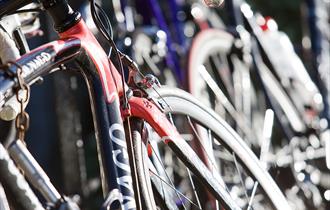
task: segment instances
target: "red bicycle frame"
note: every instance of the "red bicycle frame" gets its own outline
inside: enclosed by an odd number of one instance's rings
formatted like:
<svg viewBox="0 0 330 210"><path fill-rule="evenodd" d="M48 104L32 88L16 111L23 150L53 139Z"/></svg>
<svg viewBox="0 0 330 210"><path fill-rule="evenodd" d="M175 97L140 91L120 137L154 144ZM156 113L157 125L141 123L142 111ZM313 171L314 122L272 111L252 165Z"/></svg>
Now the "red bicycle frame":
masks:
<svg viewBox="0 0 330 210"><path fill-rule="evenodd" d="M123 90L121 76L93 35L86 26L85 22L81 19L75 24L63 32L59 33L60 39L46 44L37 48L26 54L16 61L22 68L24 78L26 82L32 84L36 79L36 75L43 75L48 73L55 67L73 59L78 63L87 82L88 89L90 94L92 111L96 133L101 173L102 186L104 196L118 193L117 199L122 201L120 203L123 209L136 209L129 163L127 152L127 148L122 116L128 117L127 112L133 116L145 119L158 133L168 141L173 138L184 141L166 117L153 102L143 98L133 97L129 99L130 110L122 114L120 107L120 96L122 96ZM4 98L8 91L15 86L15 81L5 79L0 82L0 102ZM15 65L9 66L9 71L16 72L18 67ZM125 91L128 87L125 84Z"/></svg>
<svg viewBox="0 0 330 210"><path fill-rule="evenodd" d="M64 0L42 1L44 7L54 20L56 29L60 31L58 40L46 44L26 54L16 61L16 65L11 65L7 71L15 75L17 68L21 68L24 79L26 83L32 84L41 76L49 73L53 68L72 60L77 62L86 81L89 92L96 136L101 174L102 187L104 196L110 198L106 200L106 205L114 205L117 209L120 205L122 209L137 209L132 182L131 170L123 121L129 117L136 117L145 120L173 150L184 158L190 169L203 178L208 185L221 196L216 199L229 200L229 193L219 185L219 181L215 179L211 173L206 173L208 168L196 157L195 153L180 135L164 114L153 101L145 98L133 96L128 98L129 110L121 110L121 101L123 92L129 89L128 85L122 86L122 78L102 48L79 15L73 12ZM0 106L15 94L11 92L18 83L9 74L0 74ZM233 203L229 205L237 206Z"/></svg>

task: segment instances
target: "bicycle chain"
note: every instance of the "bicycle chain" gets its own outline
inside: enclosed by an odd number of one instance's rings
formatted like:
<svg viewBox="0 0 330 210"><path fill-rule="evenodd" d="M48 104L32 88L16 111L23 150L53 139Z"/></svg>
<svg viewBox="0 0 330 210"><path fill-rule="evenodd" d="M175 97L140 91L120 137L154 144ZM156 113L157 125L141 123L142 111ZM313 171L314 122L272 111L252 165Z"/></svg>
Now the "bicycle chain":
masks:
<svg viewBox="0 0 330 210"><path fill-rule="evenodd" d="M29 102L30 96L30 86L25 82L23 77L22 74L23 73L22 66L16 62L9 61L5 66L5 73L6 73L11 77L16 77L18 84L18 88L16 91L16 98L17 100L20 104L20 111L16 117L15 121L15 125L18 133L17 135L18 139L19 139L24 142L25 134L29 127L29 114L25 111L24 104ZM16 73L9 71L9 66L13 65L17 67Z"/></svg>

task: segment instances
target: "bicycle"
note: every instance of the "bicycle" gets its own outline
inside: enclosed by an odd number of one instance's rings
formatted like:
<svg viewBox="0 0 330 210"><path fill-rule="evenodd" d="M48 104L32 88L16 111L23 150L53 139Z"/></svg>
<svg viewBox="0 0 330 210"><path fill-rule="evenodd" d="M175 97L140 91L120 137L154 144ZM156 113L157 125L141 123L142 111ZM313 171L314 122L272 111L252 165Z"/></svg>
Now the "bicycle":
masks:
<svg viewBox="0 0 330 210"><path fill-rule="evenodd" d="M251 207L254 203L254 196L259 185L266 194L257 194L269 197L270 205L280 209L290 209L289 205L280 191L249 148L244 143L242 139L220 118L189 95L179 90L161 88L156 91L153 87L158 84L154 77L141 75L133 61L118 51L112 40L102 24L96 12L96 3L92 1L91 7L94 20L100 31L108 41L119 62L119 72L112 63L80 17L79 13L72 10L65 0L61 1L41 1L42 5L54 21L56 30L59 34L59 39L41 46L24 55L16 61L8 63L2 70L0 78L0 103L2 107L11 97L16 97L21 104L21 108L16 121L18 132L17 140L12 142L6 142L7 150L0 143L0 179L7 194L15 196L13 204L18 205L18 209L34 209L55 208L78 209L74 202L59 193L26 148L23 142L28 123L28 116L24 109L23 103L28 100L29 92L29 86L37 82L40 77L61 70L65 70L65 63L74 60L81 68L81 72L85 77L90 96L98 147L102 186L105 201L101 209L115 208L130 209L157 209L156 204L171 209L185 208L185 203L189 201L192 206L207 209L206 204L216 208L220 202L222 207L229 209L241 209L228 190L236 188L225 182L214 168L213 158L212 148L198 147L203 151L206 160L201 160L194 149L184 140L173 123L179 122L172 118L168 119L164 113L185 114L192 120L188 130L201 129L197 123L207 126L208 139L202 138L201 145L217 136L218 146L226 145L240 178L242 169L248 168L246 176L250 176L253 187L252 197L246 196L249 202L243 202L243 206ZM171 148L174 156L181 160L186 169L190 180L191 189L187 192L195 196L191 199L173 185L175 181L165 182L172 177L168 175L162 176L157 170L157 162L165 156L156 156L157 160L136 159L135 156L143 157L147 154L137 149L140 131L158 135L165 144L165 148ZM1 4L0 17L8 12L16 10L31 1L5 1ZM47 202L41 204L10 159L13 158L29 182L39 191ZM156 149L150 145L155 143L149 138L150 144L140 144L144 149L151 148L150 156L154 156L164 148ZM123 65L130 69L128 83L124 82ZM150 125L150 129L137 129L136 125L141 122ZM198 110L197 112L187 111L185 105ZM159 100L146 92L153 91ZM170 190L162 185L171 186ZM142 76L141 80L136 80L138 76ZM167 197L168 193L176 197ZM218 130L220 125L224 130ZM212 164L207 168L207 162ZM150 182L149 175L153 174ZM151 185L155 188L151 192ZM258 205L263 203L258 200ZM175 166L171 163L171 169ZM207 116L207 120L202 118ZM15 180L20 180L18 184Z"/></svg>
<svg viewBox="0 0 330 210"><path fill-rule="evenodd" d="M328 31L329 27L330 27L329 22L330 15L328 11L330 6L329 2L324 1L306 0L303 4L305 10L303 14L303 20L308 21L308 27L303 28L303 37L302 42L304 53L309 55L307 58L311 65L312 69L310 73L316 85L317 85L324 100L323 99L324 108L321 114L325 125L324 128L324 135L329 135L330 115L330 105L329 98L330 82L328 77L330 64L328 57L329 57L329 49L330 35ZM330 169L330 157L327 157L327 168ZM329 153L329 141L326 141L327 147L327 153Z"/></svg>
<svg viewBox="0 0 330 210"><path fill-rule="evenodd" d="M293 174L293 181L291 197L293 203L299 204L301 199L307 203L312 203L308 208L320 209L323 204L320 191L323 187L327 189L328 172L324 169L326 156L325 147L325 139L321 139L321 132L324 128L322 120L318 119L318 115L322 110L322 97L298 57L294 53L293 48L286 36L277 31L275 22L271 20L266 21L262 16L254 13L245 1L232 0L227 2L225 10L228 14L229 25L226 31L212 28L203 31L194 38L190 54L187 76L188 80L188 91L214 109L234 127L240 135L244 136L251 147L274 173L276 177L278 168L288 175ZM303 155L308 147L315 152L308 158ZM284 49L273 47L276 42L284 42ZM313 174L319 177L318 181L306 178ZM304 161L304 167L296 168L292 167ZM303 192L301 197L297 196L300 187ZM302 204L298 209L305 208L307 204ZM292 169L288 173L287 168ZM289 186L285 182L284 187Z"/></svg>
<svg viewBox="0 0 330 210"><path fill-rule="evenodd" d="M179 2L172 0L166 2L162 2L154 0L130 1L122 1L116 0L111 7L115 14L113 22L115 23L114 31L120 34L118 38L118 44L121 50L127 53L134 58L144 72L151 72L155 75L163 82L169 85L182 87L185 83L185 66L186 56L190 46L191 39L198 29L203 27L209 20L212 24L220 26L221 22L213 10L208 9L207 7L198 1ZM191 11L197 11L200 17L194 17L195 14Z"/></svg>

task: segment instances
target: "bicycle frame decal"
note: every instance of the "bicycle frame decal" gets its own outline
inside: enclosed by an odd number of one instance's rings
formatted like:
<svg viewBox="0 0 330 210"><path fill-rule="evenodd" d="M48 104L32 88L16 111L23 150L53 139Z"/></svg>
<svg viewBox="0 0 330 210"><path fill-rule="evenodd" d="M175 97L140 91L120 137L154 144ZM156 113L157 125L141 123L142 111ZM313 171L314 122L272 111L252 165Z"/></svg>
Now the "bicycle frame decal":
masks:
<svg viewBox="0 0 330 210"><path fill-rule="evenodd" d="M80 41L77 39L62 39L64 40L59 40L51 42L39 47L24 55L15 62L21 66L22 66L22 73L24 78L27 83L31 82L31 79L33 75L46 73L58 63L63 63L68 60L72 58L79 51L80 47ZM9 66L9 71L15 73L17 70L18 66L14 65ZM8 83L4 82L0 84L1 87L15 84L12 82Z"/></svg>
<svg viewBox="0 0 330 210"><path fill-rule="evenodd" d="M49 53L45 52L42 52L33 59L26 64L27 65L22 66L22 68L25 73L25 74L30 73L44 65L51 60L51 55Z"/></svg>
<svg viewBox="0 0 330 210"><path fill-rule="evenodd" d="M128 172L130 172L129 164L128 166L127 164L120 162L119 158L118 160L118 155L122 155L124 159L127 159L128 157L126 143L125 139L122 139L115 136L115 131L120 132L123 134L124 134L124 129L122 125L116 123L112 125L111 126L109 130L109 134L112 141L123 148L123 150L115 150L113 151L113 155L115 162L116 165L122 169Z"/></svg>
<svg viewBox="0 0 330 210"><path fill-rule="evenodd" d="M119 148L112 151L113 155L113 159L115 164L119 168L123 170L128 174L131 174L130 169L128 157L127 148L126 142L124 138L121 137L125 136L125 133L124 128L121 124L117 123L113 123L115 124L112 124L109 130L110 139L111 139L113 143L119 146ZM131 177L127 175L124 175L116 178L119 185L120 186L125 188L129 191L131 191L131 195L122 196L121 200L122 199L124 203L124 209L134 209L136 206L134 198L132 195L134 194L132 185L132 181Z"/></svg>

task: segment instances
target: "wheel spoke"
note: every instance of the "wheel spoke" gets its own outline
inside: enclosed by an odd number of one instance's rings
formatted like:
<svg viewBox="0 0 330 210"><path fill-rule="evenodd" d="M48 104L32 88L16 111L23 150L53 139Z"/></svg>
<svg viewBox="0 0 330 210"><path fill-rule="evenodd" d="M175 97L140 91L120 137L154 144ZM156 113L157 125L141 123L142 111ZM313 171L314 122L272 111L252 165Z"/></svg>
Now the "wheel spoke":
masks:
<svg viewBox="0 0 330 210"><path fill-rule="evenodd" d="M202 208L201 205L200 200L198 195L194 184L193 181L191 174L191 173L188 168L185 169L187 170L189 177L189 179L191 183L195 196L196 199L199 207L201 209Z"/></svg>
<svg viewBox="0 0 330 210"><path fill-rule="evenodd" d="M255 182L253 188L249 202L249 204L247 210L253 210L252 204L253 202L253 200L255 196L257 188L259 183L257 182Z"/></svg>
<svg viewBox="0 0 330 210"><path fill-rule="evenodd" d="M184 209L186 209L186 208L183 201L182 200L180 195L178 195L182 193L180 193L173 187L171 187L171 186L175 186L173 182L170 177L166 171L165 167L162 161L161 160L161 159L157 154L156 157L162 168L162 169L164 172L166 176L166 177L170 182L170 184L169 184L166 182L164 183L168 185L173 189L174 189L175 192L180 201L183 205ZM156 154L155 149L151 146L153 153L154 154ZM160 177L156 175L159 179ZM164 191L163 194L164 195L165 195ZM164 190L164 188L161 189ZM154 172L153 174L155 174ZM162 179L161 181L163 181Z"/></svg>
<svg viewBox="0 0 330 210"><path fill-rule="evenodd" d="M202 210L199 206L200 205L197 205L190 199L182 193L176 189L175 188L173 184L171 183L169 183L156 173L151 170L149 171L158 178L161 182L165 184L173 190L177 194L179 199L180 199L181 204L183 204L184 209L186 209L184 205L184 203L181 197L182 197L196 207Z"/></svg>
<svg viewBox="0 0 330 210"><path fill-rule="evenodd" d="M200 200L195 187L191 174L190 170L187 167L186 169L188 173L189 179L194 192L195 197L197 201L199 207L201 210L201 205ZM175 124L171 113L169 113L170 120L173 126L175 126Z"/></svg>
<svg viewBox="0 0 330 210"><path fill-rule="evenodd" d="M243 181L243 180L239 167L238 162L237 162L235 153L232 153L235 165L236 170L239 176L239 179L244 190L244 193L247 200L249 200L249 199L246 187Z"/></svg>

